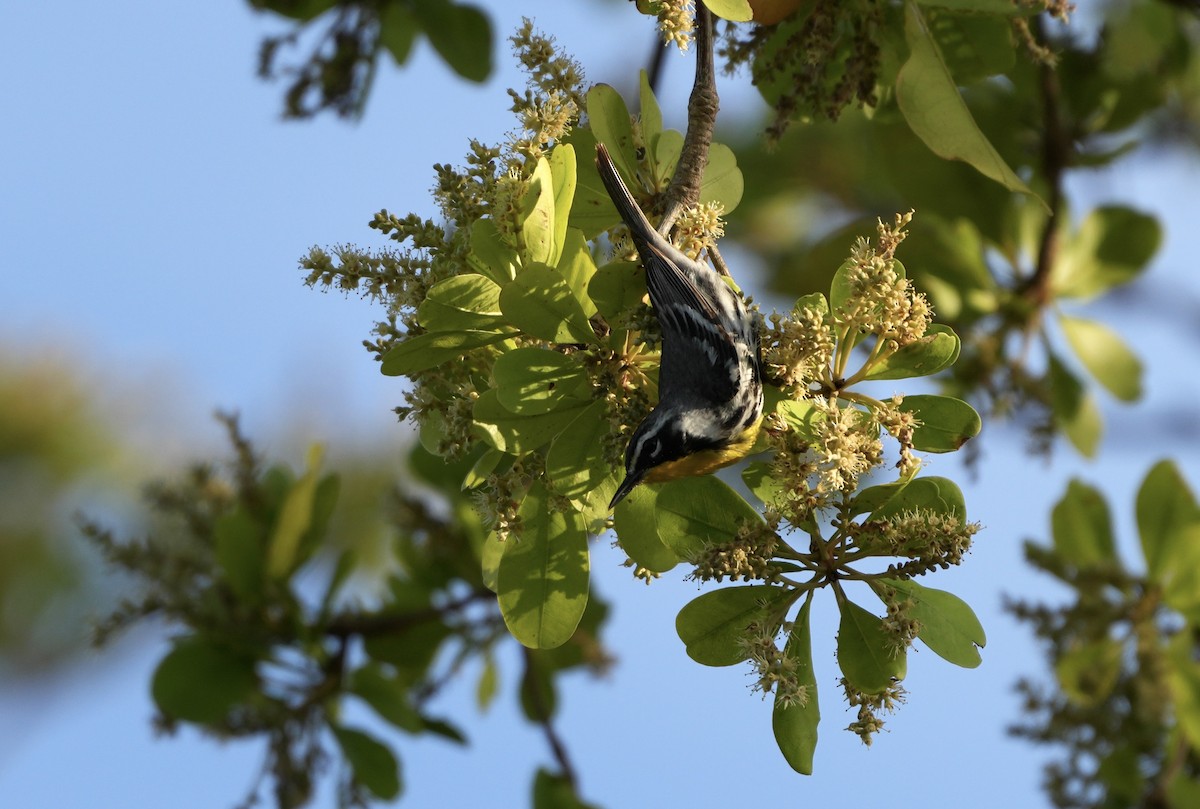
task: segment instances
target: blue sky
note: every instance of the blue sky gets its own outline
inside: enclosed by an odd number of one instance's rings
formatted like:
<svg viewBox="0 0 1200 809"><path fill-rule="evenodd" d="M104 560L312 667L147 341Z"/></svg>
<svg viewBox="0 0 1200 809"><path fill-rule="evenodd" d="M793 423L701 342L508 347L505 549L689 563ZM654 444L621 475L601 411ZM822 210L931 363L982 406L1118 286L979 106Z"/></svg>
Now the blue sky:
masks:
<svg viewBox="0 0 1200 809"><path fill-rule="evenodd" d="M9 4L0 15L4 162L0 166L0 352L68 356L94 388L96 397L166 472L186 458L220 451L220 435L208 415L216 407L241 409L247 429L274 449L293 451L296 439L329 441L332 449L385 440L401 451L406 437L390 412L400 395L359 344L377 313L363 301L304 289L295 263L311 244L384 244L365 224L377 209L431 213L432 163L461 161L469 136L497 142L512 125L503 88L523 85L504 46L497 50L497 74L482 88L458 81L422 46L407 70L381 69L365 119L356 126L326 119L300 124L279 121L280 89L253 77L258 39L279 27L237 1L172 4L112 0L102 4ZM1114 505L1122 550L1135 548L1130 509L1137 482L1155 459L1173 453L1193 482L1200 482L1193 401L1197 394L1194 323L1200 297L1186 242L1200 167L1151 155L1077 182L1073 189L1092 201L1122 200L1163 216L1169 238L1144 287L1153 304L1173 307L1163 319L1119 299L1080 310L1118 327L1149 365L1146 402L1130 409L1102 399L1112 437L1094 465L1062 449L1048 465L1024 456L1022 435L997 426L985 430L986 462L977 481L964 484L971 515L986 526L966 564L929 582L962 595L976 608L989 634L982 668L959 670L923 649L909 658L909 701L869 750L841 729L854 718L834 697L833 606L817 601L815 654L824 718L813 778L792 774L773 745L769 703L750 693L746 668L702 669L688 659L674 632L674 614L696 591L676 576L647 587L633 581L604 540L592 548L595 584L615 605L608 637L621 662L603 682L575 676L565 685L559 728L580 767L584 797L611 808L658 803L704 807L753 800L792 805L999 807L1046 805L1038 787L1043 752L1005 738L1004 726L1018 717L1012 683L1043 666L1028 634L1000 611L1001 593L1053 597L1055 590L1021 566L1020 540L1046 536L1049 508L1075 473L1103 487ZM171 742L152 737L147 683L162 639L142 636L44 682L0 687L0 791L14 807L224 807L239 802L256 775L258 745L215 745L187 731ZM540 734L520 720L510 695L518 667L511 649L501 661L503 698L480 720L473 706L474 671L436 706L469 728L471 748L399 739L411 806L525 806L533 767L551 761ZM625 3L549 3L535 21L582 61L590 79L628 87L648 51L649 29ZM669 122L683 113L689 64L674 57L661 102ZM754 108L753 96L742 81L721 85L726 110ZM520 21L507 7L491 11L497 34L505 37ZM954 458L935 458L932 472L966 478Z"/></svg>

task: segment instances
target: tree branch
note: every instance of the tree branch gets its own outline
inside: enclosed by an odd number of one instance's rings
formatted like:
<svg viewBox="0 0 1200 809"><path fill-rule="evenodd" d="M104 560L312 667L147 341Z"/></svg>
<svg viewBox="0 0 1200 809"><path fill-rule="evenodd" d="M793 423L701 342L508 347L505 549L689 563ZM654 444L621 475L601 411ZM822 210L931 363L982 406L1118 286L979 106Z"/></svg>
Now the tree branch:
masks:
<svg viewBox="0 0 1200 809"><path fill-rule="evenodd" d="M529 690L531 706L536 713L538 723L541 727L547 742L564 778L571 787L572 791L578 793L578 781L576 773L564 744L554 728L549 715L549 710L538 687L534 685ZM527 647L521 646L526 669L531 670L536 664L532 657L531 651Z"/></svg>
<svg viewBox="0 0 1200 809"><path fill-rule="evenodd" d="M688 107L688 124L680 157L670 184L665 193L665 210L658 227L660 234L667 235L682 211L698 201L700 185L707 162L719 105L713 62L713 17L703 3L696 3L696 75Z"/></svg>

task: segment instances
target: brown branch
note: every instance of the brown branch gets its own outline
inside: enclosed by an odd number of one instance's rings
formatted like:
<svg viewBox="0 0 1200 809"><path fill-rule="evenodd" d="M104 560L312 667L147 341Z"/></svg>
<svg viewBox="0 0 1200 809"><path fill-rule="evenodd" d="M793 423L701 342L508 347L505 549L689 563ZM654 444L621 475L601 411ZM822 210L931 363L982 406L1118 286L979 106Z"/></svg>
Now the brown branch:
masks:
<svg viewBox="0 0 1200 809"><path fill-rule="evenodd" d="M1063 176L1070 163L1071 141L1060 113L1061 103L1061 88L1055 68L1049 64L1041 64L1038 69L1043 106L1042 168L1049 188L1047 202L1050 212L1040 239L1034 270L1023 290L1025 297L1040 310L1049 300L1050 275L1058 258L1060 220L1063 210Z"/></svg>
<svg viewBox="0 0 1200 809"><path fill-rule="evenodd" d="M436 620L441 620L464 609L468 606L482 600L494 598L495 594L482 588L439 607L431 607L419 610L402 612L351 613L335 616L325 628L330 635L337 637L345 637L350 635L371 636L401 632L417 625Z"/></svg>
<svg viewBox="0 0 1200 809"><path fill-rule="evenodd" d="M538 723L541 727L547 742L564 778L571 787L573 792L578 792L578 779L563 741L554 728L549 715L549 709L542 696L540 689L535 684L528 689L532 709L536 713ZM521 646L526 670L530 670L536 665L529 648Z"/></svg>
<svg viewBox="0 0 1200 809"><path fill-rule="evenodd" d="M670 184L664 195L665 210L658 227L660 233L666 236L682 211L698 201L700 185L707 162L719 105L713 62L713 21L711 13L702 3L696 3L696 28L694 40L696 47L696 75L688 107L688 124L680 157Z"/></svg>

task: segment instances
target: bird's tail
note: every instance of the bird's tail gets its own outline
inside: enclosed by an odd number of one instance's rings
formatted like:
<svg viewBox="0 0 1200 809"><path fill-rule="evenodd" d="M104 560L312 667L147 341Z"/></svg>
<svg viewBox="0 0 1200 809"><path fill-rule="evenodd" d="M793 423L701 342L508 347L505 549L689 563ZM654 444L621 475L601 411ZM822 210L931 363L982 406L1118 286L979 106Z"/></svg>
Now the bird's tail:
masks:
<svg viewBox="0 0 1200 809"><path fill-rule="evenodd" d="M654 244L663 240L647 218L621 178L606 147L602 143L597 143L596 152L596 163L600 177L613 203L636 241Z"/></svg>

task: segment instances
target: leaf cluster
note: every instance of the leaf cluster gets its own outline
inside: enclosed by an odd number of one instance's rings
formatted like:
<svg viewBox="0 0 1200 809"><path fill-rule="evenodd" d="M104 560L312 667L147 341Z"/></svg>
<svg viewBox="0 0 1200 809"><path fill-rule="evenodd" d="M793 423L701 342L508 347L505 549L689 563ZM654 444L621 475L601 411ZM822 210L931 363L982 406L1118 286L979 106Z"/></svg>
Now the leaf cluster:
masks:
<svg viewBox="0 0 1200 809"><path fill-rule="evenodd" d="M1009 611L1030 624L1045 646L1054 681L1050 688L1027 679L1019 684L1028 718L1011 732L1037 742L1064 748L1064 758L1046 765L1045 786L1056 806L1067 808L1162 806L1177 809L1193 806L1200 797L1200 666L1197 662L1197 640L1200 636L1200 506L1173 462L1161 461L1148 472L1136 496L1136 518L1142 556L1141 565L1131 565L1119 555L1107 504L1098 489L1074 479L1051 513L1051 546L1026 543L1026 556L1032 565L1066 585L1071 598L1061 606L1019 601L1008 604Z"/></svg>

